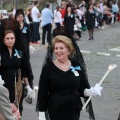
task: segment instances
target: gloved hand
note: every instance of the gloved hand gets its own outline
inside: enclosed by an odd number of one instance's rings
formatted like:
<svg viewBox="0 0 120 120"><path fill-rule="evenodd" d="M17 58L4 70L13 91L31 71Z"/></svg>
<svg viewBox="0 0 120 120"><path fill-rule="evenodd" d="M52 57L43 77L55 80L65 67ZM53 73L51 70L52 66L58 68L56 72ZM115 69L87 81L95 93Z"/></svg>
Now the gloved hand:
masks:
<svg viewBox="0 0 120 120"><path fill-rule="evenodd" d="M34 47L30 45L29 48L31 53L34 53L35 49Z"/></svg>
<svg viewBox="0 0 120 120"><path fill-rule="evenodd" d="M1 85L5 84L4 81L5 80L2 80L1 74L0 76L0 83Z"/></svg>
<svg viewBox="0 0 120 120"><path fill-rule="evenodd" d="M27 92L28 90L27 96L31 98L35 98L35 90L34 90L28 85L26 86Z"/></svg>
<svg viewBox="0 0 120 120"><path fill-rule="evenodd" d="M39 120L46 120L45 116L45 112L39 112Z"/></svg>
<svg viewBox="0 0 120 120"><path fill-rule="evenodd" d="M96 84L95 87L91 87L90 89L85 89L84 91L84 95L87 96L92 96L90 95L97 96L97 95L101 96L101 90L104 88L102 87L98 84Z"/></svg>

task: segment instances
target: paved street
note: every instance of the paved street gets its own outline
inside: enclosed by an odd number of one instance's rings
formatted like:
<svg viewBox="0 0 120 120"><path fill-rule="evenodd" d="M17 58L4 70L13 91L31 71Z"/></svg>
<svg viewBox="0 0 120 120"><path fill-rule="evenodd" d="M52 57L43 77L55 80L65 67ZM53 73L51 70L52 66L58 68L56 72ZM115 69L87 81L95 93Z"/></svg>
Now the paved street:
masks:
<svg viewBox="0 0 120 120"><path fill-rule="evenodd" d="M107 77L105 81L102 85L103 86L102 95L101 97L96 97L92 98L93 107L96 119L97 120L117 120L120 110L120 23L118 23L111 25L107 26L104 30L95 31L94 38L94 40L88 40L88 33L87 31L82 33L82 36L83 40L81 41L77 41L78 44L83 54L87 69L89 81L91 86L93 86L100 81L100 80L106 72L108 68L109 64L113 63L118 65L117 68L112 71ZM35 47L36 51L32 54L31 55L31 62L33 70L34 76L34 86L38 85L39 78L42 66L42 62L43 62L46 51L46 47L37 45ZM31 105L27 104L24 100L24 108L22 120L38 120L37 114L35 111L36 99L34 99L32 104ZM86 111L82 111L81 114L81 120L89 120L88 113L87 115Z"/></svg>

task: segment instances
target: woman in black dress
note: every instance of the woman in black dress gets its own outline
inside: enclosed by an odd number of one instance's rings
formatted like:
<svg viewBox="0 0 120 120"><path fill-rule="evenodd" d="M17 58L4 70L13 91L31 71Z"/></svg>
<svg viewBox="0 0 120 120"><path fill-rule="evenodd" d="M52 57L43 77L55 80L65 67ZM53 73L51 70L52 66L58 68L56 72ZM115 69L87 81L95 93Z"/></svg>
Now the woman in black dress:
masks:
<svg viewBox="0 0 120 120"><path fill-rule="evenodd" d="M82 108L82 103L80 97L84 97L83 98L87 97L91 95L98 95L98 93L96 92L96 87L92 88L95 90L93 93L93 91L90 87L90 90L86 80L84 80L84 75L83 70L79 63L70 58L74 55L75 49L76 48L74 48L71 40L67 37L61 35L57 35L59 36L56 36L52 43L52 47L56 58L51 62L50 62L43 67L42 72L40 77L39 86L38 96L37 105L37 111L39 111L39 120L46 120L45 117L44 112L47 111L48 111L49 116L50 120L79 120L80 114L80 112ZM98 91L101 91L99 86L98 90L99 89ZM95 118L91 119L94 120L94 119Z"/></svg>
<svg viewBox="0 0 120 120"><path fill-rule="evenodd" d="M18 49L17 45L14 43L16 43L15 34L12 30L5 30L4 35L2 48L1 46L0 51L0 56L1 60L0 61L1 61L0 66L0 74L5 83L4 85L9 91L10 96L9 96L11 104L12 103L16 102L15 85L15 79L17 83L18 81L18 70L21 69L22 76L20 77L24 78L24 81L27 86L29 86L29 80L28 82L27 70L29 66L26 66L26 61L24 56L24 52L22 50ZM18 103L19 105L17 107L19 106L20 113L22 114L23 107L22 104L23 99L23 95L21 95L21 99L19 103ZM29 95L32 91L33 90L29 87Z"/></svg>
<svg viewBox="0 0 120 120"><path fill-rule="evenodd" d="M3 74L4 79L6 82L8 89L9 87L11 92L10 95L10 101L13 102L15 101L15 97L14 88L11 86L14 86L15 78L16 75L16 81L18 78L18 69L21 69L22 73L22 76L21 76L25 82L27 87L28 93L27 95L29 95L34 92L29 85L31 81L28 81L28 76L30 73L30 67L28 63L29 61L22 39L22 34L19 28L19 26L20 26L18 21L14 19L10 18L6 18L1 21L1 25L0 42L1 40L0 49L0 57L1 62L0 71L1 75ZM8 34L10 33L14 36L10 37L8 36L9 39L15 39L15 40L14 44L10 47L10 52L9 53L7 45L4 43L3 39L4 40L7 34ZM21 99L21 100L19 104L19 109L22 115L23 108L22 103L24 95L23 93ZM10 53L11 51L11 56L10 58ZM24 94L24 89L23 92Z"/></svg>
<svg viewBox="0 0 120 120"><path fill-rule="evenodd" d="M64 25L69 34L70 37L73 36L74 32L75 16L74 13L72 6L68 4L66 8L66 13L64 19Z"/></svg>
<svg viewBox="0 0 120 120"><path fill-rule="evenodd" d="M86 16L86 23L89 34L89 40L93 40L94 39L93 34L95 26L95 21L96 17L95 12L93 8L93 5L91 4L89 4L88 7L86 14L85 18Z"/></svg>
<svg viewBox="0 0 120 120"><path fill-rule="evenodd" d="M25 48L26 56L29 60L30 58L30 53L29 48L31 48L31 34L30 27L24 20L24 14L23 9L18 9L16 10L15 19L19 22L20 26L20 29L22 33L22 40ZM30 69L29 68L28 75L28 79L30 83L30 85L33 89L33 80L34 78L31 66L30 59L27 63Z"/></svg>

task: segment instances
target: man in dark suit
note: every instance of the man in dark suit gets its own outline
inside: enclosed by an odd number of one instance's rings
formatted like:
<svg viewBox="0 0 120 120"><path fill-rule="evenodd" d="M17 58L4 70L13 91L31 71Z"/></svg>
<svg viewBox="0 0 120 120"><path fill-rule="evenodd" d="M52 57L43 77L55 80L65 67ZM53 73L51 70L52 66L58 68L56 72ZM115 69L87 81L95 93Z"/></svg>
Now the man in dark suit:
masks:
<svg viewBox="0 0 120 120"><path fill-rule="evenodd" d="M15 105L10 103L9 97L9 93L7 89L3 86L4 82L1 78L1 74L0 77L0 110L1 116L2 114L5 119L6 120L20 120L21 116L20 118L20 114L16 106Z"/></svg>

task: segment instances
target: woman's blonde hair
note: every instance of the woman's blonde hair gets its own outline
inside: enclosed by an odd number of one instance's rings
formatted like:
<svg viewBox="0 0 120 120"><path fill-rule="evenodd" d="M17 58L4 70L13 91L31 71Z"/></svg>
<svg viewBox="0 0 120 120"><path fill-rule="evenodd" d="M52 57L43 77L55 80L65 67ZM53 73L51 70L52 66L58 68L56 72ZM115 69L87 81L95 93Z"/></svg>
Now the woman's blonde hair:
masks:
<svg viewBox="0 0 120 120"><path fill-rule="evenodd" d="M56 36L52 42L52 49L54 50L55 49L55 45L56 43L60 43L61 42L65 44L65 45L68 49L70 53L69 58L72 57L75 52L75 49L71 40L71 39L68 38L68 37L61 35L57 35L59 36Z"/></svg>

